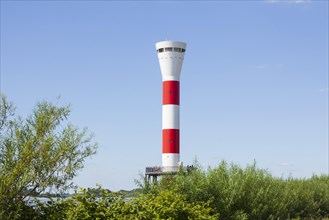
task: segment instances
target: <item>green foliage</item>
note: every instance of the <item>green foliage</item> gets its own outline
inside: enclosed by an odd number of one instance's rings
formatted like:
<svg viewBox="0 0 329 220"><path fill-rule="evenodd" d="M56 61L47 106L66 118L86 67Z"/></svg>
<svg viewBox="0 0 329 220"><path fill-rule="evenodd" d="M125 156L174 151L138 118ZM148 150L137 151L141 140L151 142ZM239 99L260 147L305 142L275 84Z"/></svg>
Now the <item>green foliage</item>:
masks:
<svg viewBox="0 0 329 220"><path fill-rule="evenodd" d="M175 176L165 176L157 183L149 183L143 179L139 184L145 189L140 193L128 199L117 193L113 193L101 188L93 189L83 189L71 198L33 208L38 211L37 217L29 219L219 219L230 219L234 220L249 219L323 219L328 218L329 212L329 176L315 176L309 179L287 179L275 178L265 170L258 169L255 164L242 168L236 165L223 162L215 168L209 168L206 172L199 167L188 174L182 172Z"/></svg>
<svg viewBox="0 0 329 220"><path fill-rule="evenodd" d="M33 110L31 115L25 119L18 117L14 117L15 109L11 103L7 101L6 96L1 96L0 115L0 219L4 219L8 218L12 219L19 218L26 212L23 200L32 195L37 195L47 190L64 191L73 186L72 180L78 171L82 169L84 160L94 154L96 150L96 144L92 143L92 135L89 135L87 129L80 130L67 122L67 118L70 112L69 106L58 107L48 102L39 102Z"/></svg>
<svg viewBox="0 0 329 220"><path fill-rule="evenodd" d="M309 179L290 179L275 178L265 170L258 169L255 164L242 168L236 165L223 162L217 166L204 171L196 163L195 168L191 173L181 172L177 175L164 176L159 182L149 183L143 179L139 183L142 189L131 198L124 197L122 193L114 193L100 187L94 189L90 188L81 190L71 197L47 203L38 202L32 207L20 204L24 214L18 217L22 219L42 220L69 219L76 220L80 219L84 220L95 219L101 220L106 219L184 219L227 219L231 220L264 219L324 219L329 217L329 176L314 176Z"/></svg>
<svg viewBox="0 0 329 220"><path fill-rule="evenodd" d="M220 213L221 219L289 219L293 218L308 219L315 219L329 217L329 176L315 176L309 179L285 179L273 177L268 171L257 168L255 163L246 167L245 169L233 164L229 165L224 161L215 168L208 168L207 172L200 168L198 164L193 165L198 168L194 170L189 174L181 173L171 178L164 178L157 184L149 185L144 189L152 194L156 190L173 190L186 196L188 202L209 202L212 209L215 213Z"/></svg>
<svg viewBox="0 0 329 220"><path fill-rule="evenodd" d="M183 219L181 220L188 219L218 219L218 214L211 213L211 209L209 206L209 202L189 202L186 195L181 194L173 190L159 190L157 194L152 193L141 195L126 203L130 210L129 214L131 218L127 218L130 219Z"/></svg>
<svg viewBox="0 0 329 220"><path fill-rule="evenodd" d="M87 189L82 189L74 196L64 201L66 208L65 213L66 219L80 219L78 220L97 219L109 219L110 217L109 207L113 204L118 204L116 203L124 204L123 200L119 197L112 196L109 191L104 189L99 188L97 189L93 189L85 190Z"/></svg>
<svg viewBox="0 0 329 220"><path fill-rule="evenodd" d="M47 204L39 203L33 209L38 211L29 217L36 220L47 219L51 220L60 219L83 220L92 220L96 219L100 220L111 219L138 219L142 220L165 219L195 219L214 220L218 218L218 214L210 214L211 210L209 203L197 202L192 203L187 201L186 196L170 190L164 190L160 191L156 194L140 194L130 200L124 199L119 193L113 193L99 187L96 189L81 189L77 194L72 197Z"/></svg>

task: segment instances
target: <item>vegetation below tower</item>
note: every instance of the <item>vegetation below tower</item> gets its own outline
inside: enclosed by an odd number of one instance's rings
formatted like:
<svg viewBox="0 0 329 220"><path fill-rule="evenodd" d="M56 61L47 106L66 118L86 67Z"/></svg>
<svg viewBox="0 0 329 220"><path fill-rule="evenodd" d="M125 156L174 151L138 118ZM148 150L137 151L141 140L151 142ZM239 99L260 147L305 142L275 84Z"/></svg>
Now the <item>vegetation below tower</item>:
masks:
<svg viewBox="0 0 329 220"><path fill-rule="evenodd" d="M242 168L234 164L228 164L223 160L217 167L210 168L206 171L195 164L196 168L190 174L180 173L174 176L165 176L160 181L148 183L144 178L136 182L139 188L133 191L135 196L127 199L128 192L111 192L100 187L93 189L82 189L71 197L47 203L38 202L35 206L21 206L19 219L226 219L230 220L237 219L329 219L329 175L315 176L308 179L299 179L291 178L285 179L274 177L267 171L257 168L255 164Z"/></svg>

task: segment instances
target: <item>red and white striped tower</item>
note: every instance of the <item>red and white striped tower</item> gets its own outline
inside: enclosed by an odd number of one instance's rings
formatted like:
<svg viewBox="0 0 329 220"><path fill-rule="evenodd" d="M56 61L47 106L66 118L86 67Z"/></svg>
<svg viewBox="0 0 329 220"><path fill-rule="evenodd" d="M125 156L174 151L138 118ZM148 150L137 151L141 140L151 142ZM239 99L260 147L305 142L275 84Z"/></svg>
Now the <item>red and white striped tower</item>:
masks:
<svg viewBox="0 0 329 220"><path fill-rule="evenodd" d="M164 41L156 43L156 47L162 75L163 96L162 115L162 168L163 172L178 172L180 160L179 131L179 105L180 103L179 94L180 74L184 58L186 43L174 41Z"/></svg>

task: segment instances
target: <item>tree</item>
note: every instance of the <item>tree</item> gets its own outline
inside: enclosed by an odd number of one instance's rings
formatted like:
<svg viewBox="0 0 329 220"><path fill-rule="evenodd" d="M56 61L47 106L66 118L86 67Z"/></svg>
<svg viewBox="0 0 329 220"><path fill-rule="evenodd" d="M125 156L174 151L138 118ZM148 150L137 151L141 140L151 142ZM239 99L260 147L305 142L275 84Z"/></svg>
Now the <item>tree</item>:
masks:
<svg viewBox="0 0 329 220"><path fill-rule="evenodd" d="M88 132L87 127L81 130L69 123L68 118L70 111L70 106L57 106L49 102L44 101L37 103L30 116L25 119L21 117L15 117L15 109L12 103L7 101L5 96L1 94L0 119L0 219L11 218L19 218L19 211L24 205L24 201L29 196L38 194L47 191L53 191L62 192L74 186L72 180L83 167L84 160L94 154L97 148L97 144L92 141L93 135Z"/></svg>

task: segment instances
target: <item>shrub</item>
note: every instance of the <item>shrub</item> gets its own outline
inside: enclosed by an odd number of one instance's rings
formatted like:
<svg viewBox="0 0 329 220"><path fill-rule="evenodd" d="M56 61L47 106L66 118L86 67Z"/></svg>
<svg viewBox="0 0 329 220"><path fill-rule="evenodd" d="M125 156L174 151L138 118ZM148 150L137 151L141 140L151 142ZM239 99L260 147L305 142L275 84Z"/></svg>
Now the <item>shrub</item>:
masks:
<svg viewBox="0 0 329 220"><path fill-rule="evenodd" d="M234 164L228 164L223 161L217 167L209 168L206 172L197 164L193 165L197 168L189 174L181 173L169 179L164 178L157 184L147 187L146 191L151 192L156 188L158 190L173 189L185 196L189 202L209 202L213 212L220 213L221 219L289 219L293 218L310 219L324 218L329 216L329 176L314 176L309 179L296 179L292 178L286 179L274 177L267 171L262 169L257 168L255 163L244 168Z"/></svg>

